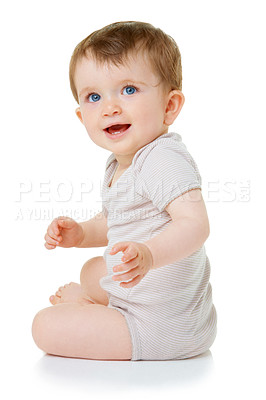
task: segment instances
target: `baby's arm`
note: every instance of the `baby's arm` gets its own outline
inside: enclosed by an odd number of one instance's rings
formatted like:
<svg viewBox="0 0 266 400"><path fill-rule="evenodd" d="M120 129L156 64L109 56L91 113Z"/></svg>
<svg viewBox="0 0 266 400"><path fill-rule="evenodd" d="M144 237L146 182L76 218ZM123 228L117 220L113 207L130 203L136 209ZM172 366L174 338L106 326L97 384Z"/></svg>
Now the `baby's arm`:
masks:
<svg viewBox="0 0 266 400"><path fill-rule="evenodd" d="M81 248L94 247L100 247L107 246L108 242L107 235L108 230L107 223L107 219L101 211L93 218L87 221L80 223L84 233L83 239L77 247Z"/></svg>
<svg viewBox="0 0 266 400"><path fill-rule="evenodd" d="M172 221L165 230L151 239L144 243L132 242L120 242L115 244L109 253L113 255L122 250L124 254L121 260L125 263L113 267L113 271L119 273L119 275L113 275L113 280L117 281L121 281L120 286L130 288L138 284L143 277L152 269L176 262L189 256L201 247L209 236L209 223L205 205L201 193L200 189L194 189L186 193L175 199L166 207L166 211L170 214Z"/></svg>
<svg viewBox="0 0 266 400"><path fill-rule="evenodd" d="M209 223L206 209L204 201L202 197L200 189L194 189L173 200L166 208L166 211L170 214L172 221L166 229L158 235L144 243L150 250L153 258L153 268L155 268L175 262L192 254L201 247L209 236Z"/></svg>
<svg viewBox="0 0 266 400"><path fill-rule="evenodd" d="M108 245L107 234L108 229L107 226L107 219L101 212L93 218L85 222L79 223L72 219L67 217L59 217L53 220L49 226L45 235L45 246L48 250L55 249L57 246L66 248L71 247L99 247Z"/></svg>

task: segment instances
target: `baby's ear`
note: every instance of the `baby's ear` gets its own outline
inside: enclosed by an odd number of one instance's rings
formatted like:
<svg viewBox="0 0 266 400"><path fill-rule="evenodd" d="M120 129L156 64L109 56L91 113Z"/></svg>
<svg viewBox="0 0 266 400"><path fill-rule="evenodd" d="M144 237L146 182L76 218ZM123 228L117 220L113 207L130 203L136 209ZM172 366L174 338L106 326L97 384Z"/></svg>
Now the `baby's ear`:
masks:
<svg viewBox="0 0 266 400"><path fill-rule="evenodd" d="M184 94L179 90L173 90L169 93L168 97L168 101L166 106L164 123L168 126L170 126L174 121L176 119L182 108L185 100Z"/></svg>
<svg viewBox="0 0 266 400"><path fill-rule="evenodd" d="M78 107L75 111L75 112L77 116L83 125L83 120L82 115L80 109L80 107Z"/></svg>

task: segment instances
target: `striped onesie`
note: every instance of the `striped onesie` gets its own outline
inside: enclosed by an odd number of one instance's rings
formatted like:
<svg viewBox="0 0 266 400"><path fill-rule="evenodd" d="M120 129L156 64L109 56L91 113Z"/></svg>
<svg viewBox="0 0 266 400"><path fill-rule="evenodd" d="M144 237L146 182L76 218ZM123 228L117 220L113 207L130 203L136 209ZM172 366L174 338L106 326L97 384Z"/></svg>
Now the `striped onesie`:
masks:
<svg viewBox="0 0 266 400"><path fill-rule="evenodd" d="M196 164L183 143L181 136L175 133L166 133L140 149L134 156L131 164L110 188L110 183L118 164L113 152L107 160L102 192L103 212L107 219L108 229L108 245L104 253L108 274L100 280L101 287L108 293L109 299L108 307L118 310L126 318L132 341L132 360L154 360L183 359L198 355L208 350L214 341L216 334L216 311L212 301L212 290L209 282L210 272L210 263L203 246L191 255L179 261L149 271L145 277L133 288L121 288L118 283L112 280L114 266L121 263L122 252L111 256L109 252L114 244L121 241L133 241L143 243L164 230L172 221L165 208L171 201L189 190L201 187L201 178Z"/></svg>

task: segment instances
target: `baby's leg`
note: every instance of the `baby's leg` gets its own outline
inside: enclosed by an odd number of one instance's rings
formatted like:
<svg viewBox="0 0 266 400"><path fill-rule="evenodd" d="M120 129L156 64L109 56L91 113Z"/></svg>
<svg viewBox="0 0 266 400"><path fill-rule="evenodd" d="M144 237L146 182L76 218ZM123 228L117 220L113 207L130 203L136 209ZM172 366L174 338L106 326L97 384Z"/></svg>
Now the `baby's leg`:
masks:
<svg viewBox="0 0 266 400"><path fill-rule="evenodd" d="M105 261L103 257L94 257L86 262L83 267L80 274L80 284L72 282L61 287L58 290L54 295L50 297L50 301L53 305L70 302L73 303L95 303L99 304L108 305L108 296L106 292L102 289L99 283L100 279L107 274L107 270Z"/></svg>
<svg viewBox="0 0 266 400"><path fill-rule="evenodd" d="M99 286L99 279L107 274L106 266L103 257L96 257L86 262L82 269L80 278L81 284L70 284L61 289L58 294L62 297L56 296L55 305L41 310L35 317L33 322L32 331L33 337L38 347L47 353L61 356L94 359L98 359L131 360L131 339L125 318L119 311L107 307L108 303L108 298L107 293ZM90 298L98 304L94 304L88 299Z"/></svg>
<svg viewBox="0 0 266 400"><path fill-rule="evenodd" d="M37 346L46 353L59 356L103 360L131 360L131 340L126 321L123 315L118 311L99 304L62 303L42 310L36 315L33 324L32 331L33 337Z"/></svg>
<svg viewBox="0 0 266 400"><path fill-rule="evenodd" d="M101 278L107 275L107 269L105 261L103 257L94 257L86 262L83 267L80 274L80 283L83 290L88 295L97 303L105 305L108 305L109 301L108 295L105 290L101 287L99 282Z"/></svg>

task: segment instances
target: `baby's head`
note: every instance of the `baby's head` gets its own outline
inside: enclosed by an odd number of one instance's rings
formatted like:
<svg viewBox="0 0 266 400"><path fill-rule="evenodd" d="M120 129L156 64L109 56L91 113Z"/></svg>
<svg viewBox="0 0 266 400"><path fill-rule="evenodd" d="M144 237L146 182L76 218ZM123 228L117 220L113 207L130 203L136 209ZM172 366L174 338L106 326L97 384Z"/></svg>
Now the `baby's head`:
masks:
<svg viewBox="0 0 266 400"><path fill-rule="evenodd" d="M127 156L128 161L142 147L168 131L168 127L172 124L180 111L184 102L184 97L181 91L182 85L182 79L181 58L179 50L174 40L159 29L147 23L137 22L117 22L94 32L78 44L74 51L70 63L70 84L73 95L79 105L76 111L78 117L84 125L91 139L98 145L113 152L118 156Z"/></svg>
<svg viewBox="0 0 266 400"><path fill-rule="evenodd" d="M118 66L124 64L130 54L139 53L141 52L147 56L153 70L167 90L175 89L182 90L182 75L181 56L177 44L170 36L166 34L160 29L155 27L148 23L130 21L128 22L120 22L114 23L92 33L78 44L73 53L70 63L69 73L71 90L76 101L79 103L78 95L75 83L75 73L77 62L83 58L88 56L93 58L97 63L102 64L108 63Z"/></svg>

